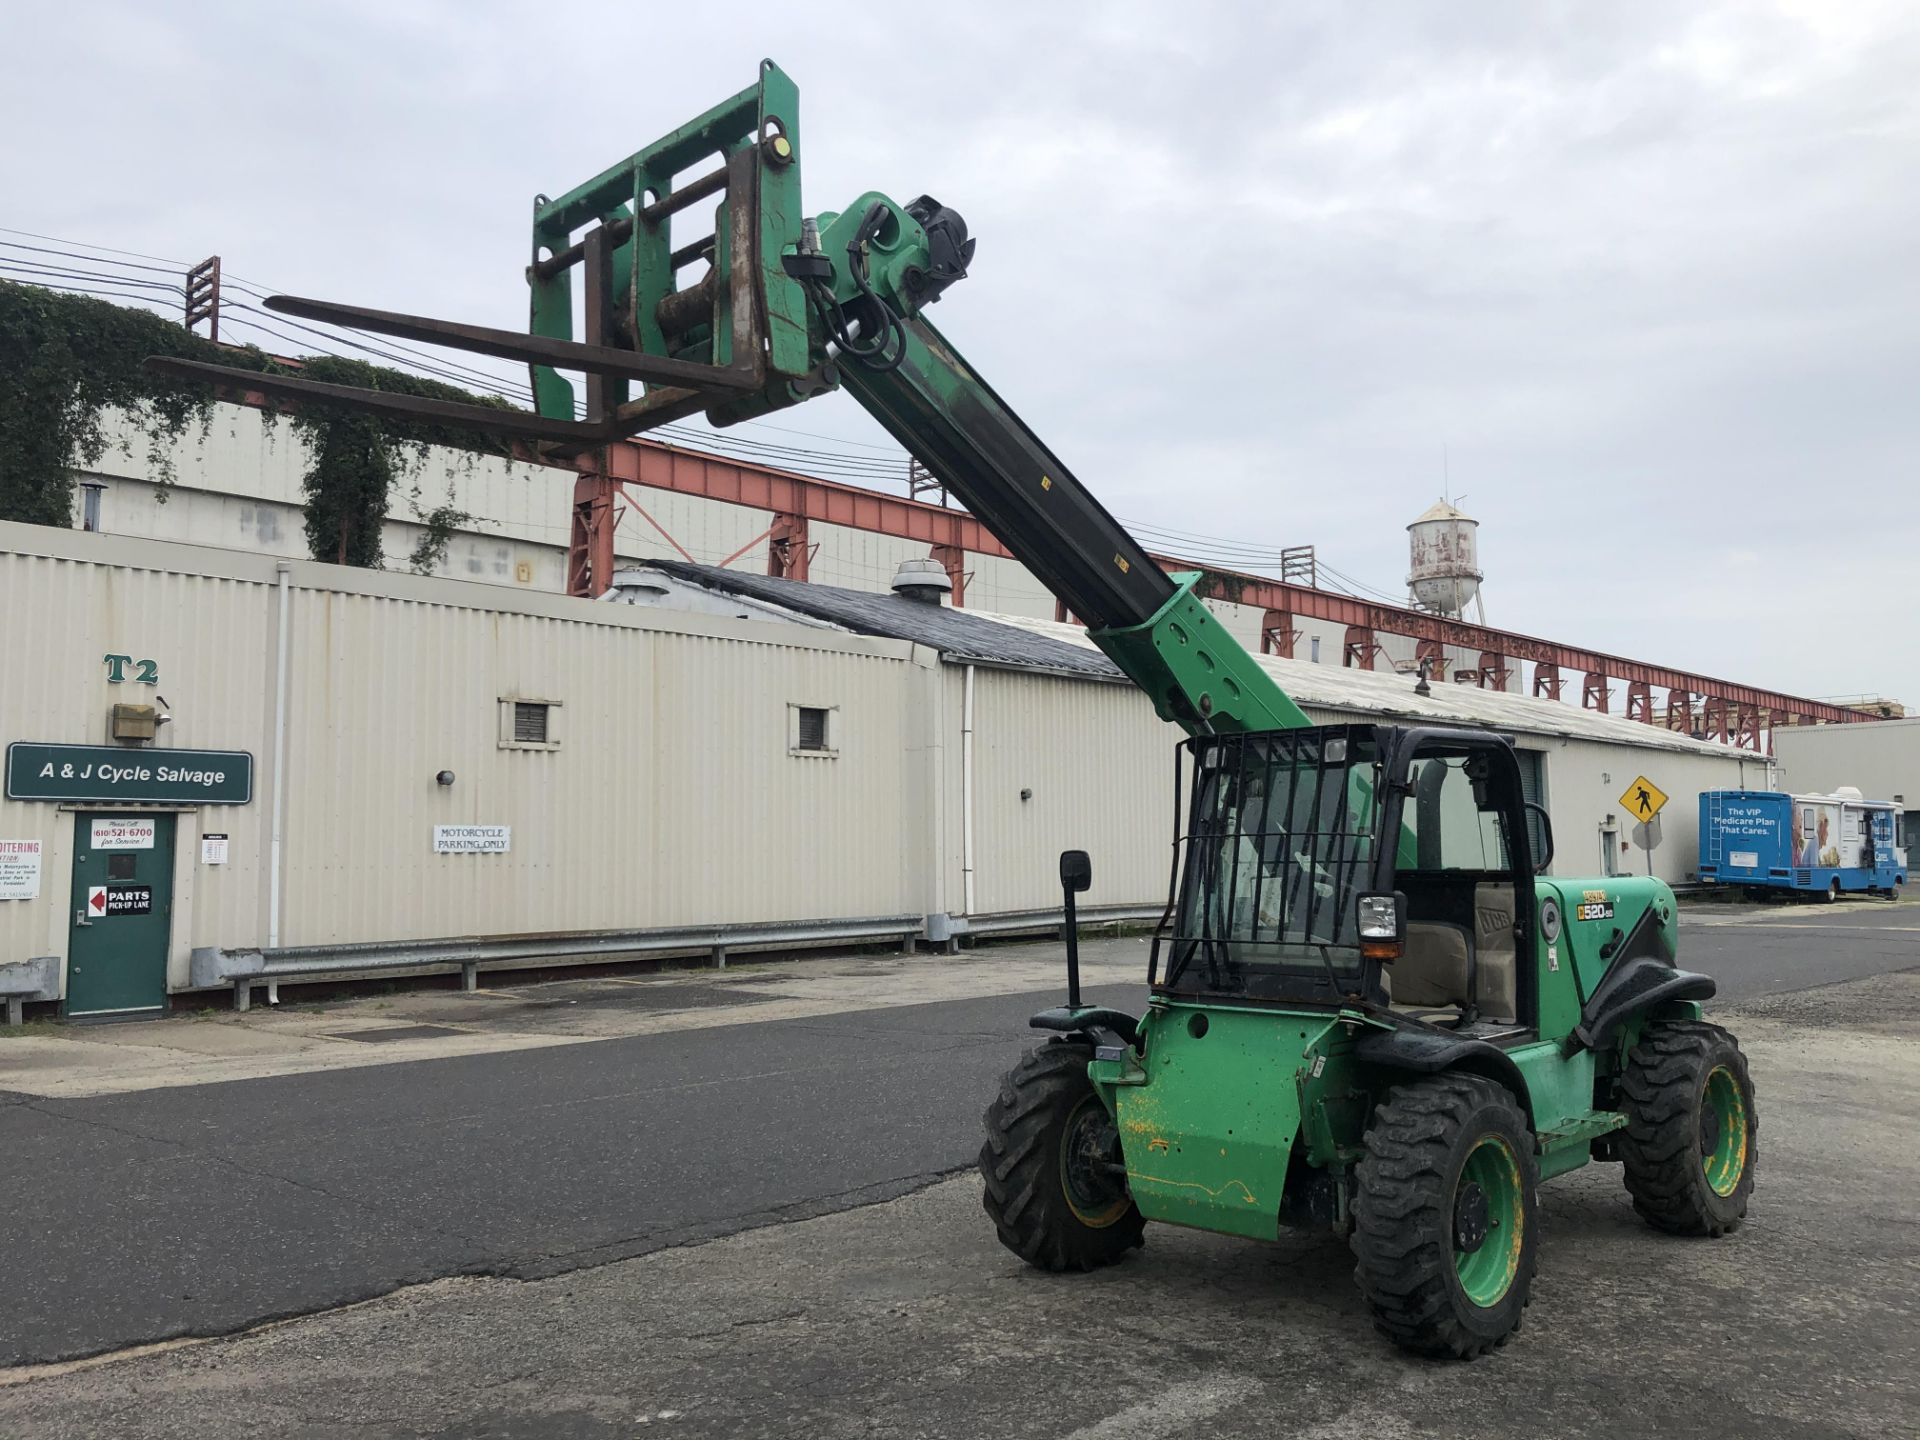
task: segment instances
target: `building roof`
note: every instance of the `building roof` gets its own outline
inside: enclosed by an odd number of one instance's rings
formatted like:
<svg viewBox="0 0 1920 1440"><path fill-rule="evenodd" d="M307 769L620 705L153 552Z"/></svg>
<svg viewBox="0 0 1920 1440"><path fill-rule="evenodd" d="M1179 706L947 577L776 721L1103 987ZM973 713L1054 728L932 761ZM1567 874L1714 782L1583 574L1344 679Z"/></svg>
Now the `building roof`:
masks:
<svg viewBox="0 0 1920 1440"><path fill-rule="evenodd" d="M650 561L647 565L694 584L747 597L863 633L901 639L938 649L949 661L1044 671L1092 679L1119 680L1124 677L1077 625L1029 617L952 609L898 596L757 575L684 562ZM1413 676L1262 655L1255 658L1300 706L1401 719L1489 727L1511 732L1727 756L1742 752L1619 716L1598 714L1563 702L1457 684L1433 683L1427 697L1415 693Z"/></svg>
<svg viewBox="0 0 1920 1440"><path fill-rule="evenodd" d="M1260 654L1255 658L1299 706L1362 713L1389 718L1489 727L1508 732L1581 739L1722 756L1748 753L1614 715L1605 715L1558 701L1467 685L1432 682L1427 697L1415 693L1416 677L1389 671L1370 671ZM1091 650L1095 648L1078 626L1017 616L995 616L996 621Z"/></svg>
<svg viewBox="0 0 1920 1440"><path fill-rule="evenodd" d="M1093 645L1069 643L1051 634L1021 629L1006 619L907 598L890 592L878 593L761 575L679 561L649 560L645 566L695 584L779 606L860 633L900 639L937 649L949 660L1069 674L1092 679L1121 679L1119 671Z"/></svg>

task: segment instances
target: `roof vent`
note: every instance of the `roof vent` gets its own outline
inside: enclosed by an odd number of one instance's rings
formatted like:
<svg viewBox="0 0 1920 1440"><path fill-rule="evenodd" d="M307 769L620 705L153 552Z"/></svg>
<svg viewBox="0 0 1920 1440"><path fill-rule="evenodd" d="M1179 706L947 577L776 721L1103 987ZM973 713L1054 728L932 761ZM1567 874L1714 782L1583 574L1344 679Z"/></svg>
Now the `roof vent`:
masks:
<svg viewBox="0 0 1920 1440"><path fill-rule="evenodd" d="M671 579L658 570L643 566L623 569L614 572L608 589L601 598L608 601L638 605L664 606L674 591Z"/></svg>
<svg viewBox="0 0 1920 1440"><path fill-rule="evenodd" d="M904 598L925 604L940 605L944 596L951 593L953 584L943 565L932 558L916 558L901 562L891 583L892 590Z"/></svg>

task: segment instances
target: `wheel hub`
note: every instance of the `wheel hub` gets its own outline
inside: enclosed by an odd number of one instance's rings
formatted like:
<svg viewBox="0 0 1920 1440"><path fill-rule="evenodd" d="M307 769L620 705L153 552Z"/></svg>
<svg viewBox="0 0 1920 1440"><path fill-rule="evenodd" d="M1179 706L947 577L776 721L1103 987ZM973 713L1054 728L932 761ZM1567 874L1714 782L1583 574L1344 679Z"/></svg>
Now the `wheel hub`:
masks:
<svg viewBox="0 0 1920 1440"><path fill-rule="evenodd" d="M1061 1178L1069 1206L1083 1223L1098 1229L1122 1216L1129 1204L1116 1126L1095 1097L1089 1096L1069 1117L1061 1147Z"/></svg>
<svg viewBox="0 0 1920 1440"><path fill-rule="evenodd" d="M1460 1252L1471 1254L1478 1251L1485 1240L1489 1229L1489 1205L1487 1195L1478 1183L1469 1182L1462 1187L1456 1200L1454 1217L1455 1247Z"/></svg>

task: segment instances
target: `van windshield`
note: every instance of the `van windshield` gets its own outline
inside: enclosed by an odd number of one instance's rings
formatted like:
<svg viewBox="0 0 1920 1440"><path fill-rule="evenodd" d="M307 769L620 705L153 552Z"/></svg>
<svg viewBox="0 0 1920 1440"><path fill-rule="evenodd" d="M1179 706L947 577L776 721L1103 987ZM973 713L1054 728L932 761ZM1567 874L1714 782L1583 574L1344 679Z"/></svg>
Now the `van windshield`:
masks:
<svg viewBox="0 0 1920 1440"><path fill-rule="evenodd" d="M1326 1000L1359 989L1360 962L1353 914L1355 897L1373 881L1379 804L1379 755L1371 727L1329 727L1194 741L1198 772L1165 989L1180 992Z"/></svg>

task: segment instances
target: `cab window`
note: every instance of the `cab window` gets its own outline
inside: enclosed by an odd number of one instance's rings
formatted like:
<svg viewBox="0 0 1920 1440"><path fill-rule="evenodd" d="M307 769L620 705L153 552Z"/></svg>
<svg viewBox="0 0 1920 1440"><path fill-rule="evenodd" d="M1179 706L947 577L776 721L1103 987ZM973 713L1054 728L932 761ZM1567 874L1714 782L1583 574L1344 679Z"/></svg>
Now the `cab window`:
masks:
<svg viewBox="0 0 1920 1440"><path fill-rule="evenodd" d="M1410 837L1415 869L1425 872L1500 872L1512 870L1502 814L1481 808L1476 799L1473 766L1486 763L1479 757L1431 756L1414 761L1412 795L1403 810L1403 820Z"/></svg>

